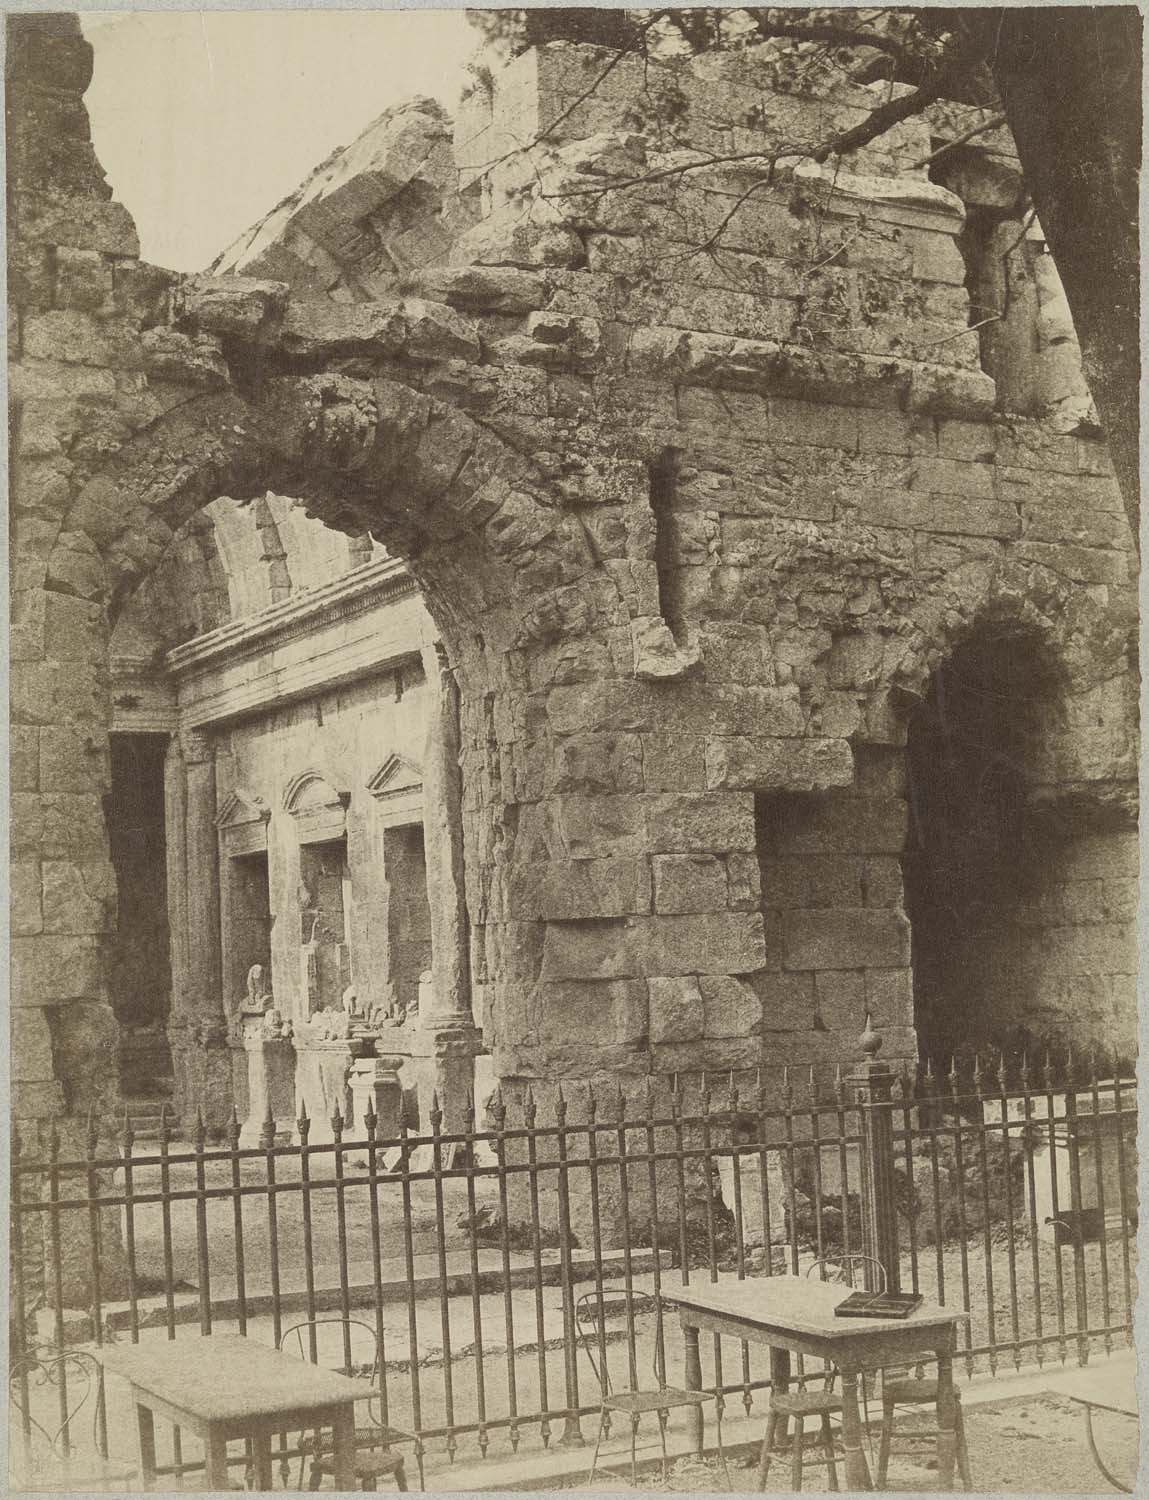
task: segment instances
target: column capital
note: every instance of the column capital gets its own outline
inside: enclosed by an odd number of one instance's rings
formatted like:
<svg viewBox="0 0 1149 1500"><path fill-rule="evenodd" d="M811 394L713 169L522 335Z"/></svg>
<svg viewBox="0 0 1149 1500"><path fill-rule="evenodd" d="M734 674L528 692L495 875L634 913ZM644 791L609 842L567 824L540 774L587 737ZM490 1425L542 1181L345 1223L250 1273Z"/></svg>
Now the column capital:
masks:
<svg viewBox="0 0 1149 1500"><path fill-rule="evenodd" d="M215 744L212 737L200 730L181 728L178 734L179 747L185 762L195 764L215 761Z"/></svg>

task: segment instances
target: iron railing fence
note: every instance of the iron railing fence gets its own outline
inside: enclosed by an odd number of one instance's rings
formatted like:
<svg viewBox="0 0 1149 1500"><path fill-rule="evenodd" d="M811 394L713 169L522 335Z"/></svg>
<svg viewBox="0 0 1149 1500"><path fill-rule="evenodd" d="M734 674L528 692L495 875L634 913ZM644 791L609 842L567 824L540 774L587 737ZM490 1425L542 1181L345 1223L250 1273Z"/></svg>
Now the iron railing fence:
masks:
<svg viewBox="0 0 1149 1500"><path fill-rule="evenodd" d="M240 1147L238 1120L223 1145L209 1145L201 1122L187 1143L173 1141L165 1123L155 1143L137 1143L128 1122L112 1137L91 1121L77 1152L50 1129L41 1151L14 1140L11 1275L17 1429L31 1434L39 1400L53 1403L69 1443L67 1377L38 1392L25 1355L34 1345L164 1338L228 1328L278 1345L292 1325L334 1313L340 1348L309 1351L322 1362L366 1372L374 1357L338 1319L365 1319L377 1340L381 1420L414 1436L421 1468L580 1438L580 1418L598 1409L599 1387L579 1351L578 1292L620 1293L593 1334L617 1381L657 1360L672 1376L681 1361L672 1290L695 1279L800 1273L812 1259L874 1244L874 1182L892 1179L897 1257L890 1279L972 1314L963 1350L966 1371L1050 1360L1085 1362L1092 1348L1132 1341L1136 1107L1132 1081L1046 1064L1038 1077L997 1060L938 1077L891 1075L884 1090L869 1078L787 1073L777 1081L682 1077L637 1097L569 1088L488 1105L486 1121L448 1134L436 1105L426 1130L381 1138L378 1120L331 1120L323 1140L303 1113L295 1140L277 1139L270 1120L258 1147ZM715 1337L704 1379L719 1399L753 1413L770 1378L764 1349ZM175 1433L166 1471L192 1468ZM638 1318L633 1290L652 1294L654 1317ZM280 1459L283 1474L301 1450L284 1439ZM100 1409L96 1444L106 1453L107 1416Z"/></svg>

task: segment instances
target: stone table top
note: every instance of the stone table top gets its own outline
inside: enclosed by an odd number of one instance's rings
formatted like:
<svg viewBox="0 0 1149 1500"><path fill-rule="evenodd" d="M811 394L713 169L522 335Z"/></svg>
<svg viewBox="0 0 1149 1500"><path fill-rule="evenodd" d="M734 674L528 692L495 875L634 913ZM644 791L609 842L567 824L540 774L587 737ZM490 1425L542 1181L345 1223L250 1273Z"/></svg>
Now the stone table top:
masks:
<svg viewBox="0 0 1149 1500"><path fill-rule="evenodd" d="M236 1335L210 1335L128 1346L114 1345L99 1351L105 1369L128 1380L138 1394L151 1396L205 1422L272 1416L368 1399L377 1394L370 1382L353 1379L295 1358L270 1347Z"/></svg>
<svg viewBox="0 0 1149 1500"><path fill-rule="evenodd" d="M663 1300L685 1309L730 1316L758 1326L789 1330L795 1333L865 1340L868 1336L885 1331L950 1323L969 1318L965 1312L922 1303L905 1319L847 1319L834 1317L834 1307L852 1293L851 1286L791 1276L771 1276L662 1289Z"/></svg>

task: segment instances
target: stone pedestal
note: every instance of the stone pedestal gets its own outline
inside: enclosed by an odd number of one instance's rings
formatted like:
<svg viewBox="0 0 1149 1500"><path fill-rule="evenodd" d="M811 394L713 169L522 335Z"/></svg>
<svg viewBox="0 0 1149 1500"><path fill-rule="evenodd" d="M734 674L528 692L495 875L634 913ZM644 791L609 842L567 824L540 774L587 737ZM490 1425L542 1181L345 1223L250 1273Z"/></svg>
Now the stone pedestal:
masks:
<svg viewBox="0 0 1149 1500"><path fill-rule="evenodd" d="M331 1118L338 1108L349 1131L352 1122L354 1109L350 1083L351 1063L365 1055L369 1044L357 1038L328 1039L308 1041L296 1033L296 1088L299 1101L305 1108L311 1122L309 1138L312 1142L332 1139Z"/></svg>
<svg viewBox="0 0 1149 1500"><path fill-rule="evenodd" d="M446 1135L466 1131L468 1110L475 1109L475 1057L482 1049L482 1035L475 1026L457 1026L441 1025L429 1030L433 1068L433 1087L443 1113L442 1130Z"/></svg>
<svg viewBox="0 0 1149 1500"><path fill-rule="evenodd" d="M402 1115L402 1086L398 1071L405 1060L399 1056L385 1055L358 1059L350 1067L350 1085L353 1119L348 1135L357 1140L367 1140L365 1118L370 1111L377 1119L376 1134L379 1139L392 1140L398 1137Z"/></svg>
<svg viewBox="0 0 1149 1500"><path fill-rule="evenodd" d="M289 1139L295 1127L295 1048L290 1038L267 1036L261 1025L249 1030L244 1038L247 1067L248 1111L240 1136L241 1146L256 1146L260 1144L268 1114L269 1105L277 1136L283 1134Z"/></svg>

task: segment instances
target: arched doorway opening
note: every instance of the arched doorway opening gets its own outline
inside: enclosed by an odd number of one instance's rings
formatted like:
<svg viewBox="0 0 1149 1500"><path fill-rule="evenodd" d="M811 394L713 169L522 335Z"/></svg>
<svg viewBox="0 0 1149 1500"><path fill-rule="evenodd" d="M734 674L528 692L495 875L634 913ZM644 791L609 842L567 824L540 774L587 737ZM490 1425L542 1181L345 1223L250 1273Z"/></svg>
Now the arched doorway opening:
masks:
<svg viewBox="0 0 1149 1500"><path fill-rule="evenodd" d="M1130 797L1131 747L1117 720L1132 680L1123 671L1100 683L1079 684L1061 652L1034 624L999 614L980 620L935 669L907 730L909 825L903 860L906 908L911 924L915 1020L921 1056L939 1070L978 1051L1003 1052L1012 1062L1097 1048L1124 1061L1135 1056L1135 944L1131 941L1137 882L1136 828Z"/></svg>
<svg viewBox="0 0 1149 1500"><path fill-rule="evenodd" d="M925 697L911 717L907 737L909 824L903 863L907 912L911 922L915 1017L921 1056L943 1070L955 1055L985 1045L1013 1049L1026 1040L1036 1019L1028 992L1029 927L1046 839L1026 800L1033 780L1033 747L1053 714L1058 682L1055 666L1035 636L1011 622L984 623L956 647L931 674Z"/></svg>

